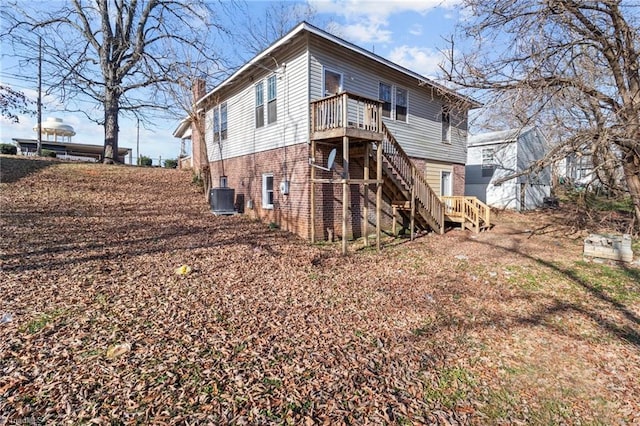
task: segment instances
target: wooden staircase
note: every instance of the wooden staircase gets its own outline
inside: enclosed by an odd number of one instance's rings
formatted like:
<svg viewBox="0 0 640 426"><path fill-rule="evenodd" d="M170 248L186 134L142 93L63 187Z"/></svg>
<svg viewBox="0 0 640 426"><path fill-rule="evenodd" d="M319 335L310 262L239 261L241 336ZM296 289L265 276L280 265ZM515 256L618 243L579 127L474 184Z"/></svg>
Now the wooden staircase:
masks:
<svg viewBox="0 0 640 426"><path fill-rule="evenodd" d="M444 233L446 222L460 223L462 227L477 232L490 226L490 208L475 197L458 196L454 197L439 197L427 182L426 177L417 168L388 129L383 122L382 127L383 136L382 147L382 163L383 174L389 179L385 179L385 190L391 199L391 203L394 209L407 212L411 223L412 236L416 225L423 229L429 228L440 234Z"/></svg>
<svg viewBox="0 0 640 426"><path fill-rule="evenodd" d="M474 197L439 197L429 185L423 172L418 169L382 121L382 101L347 92L342 93L311 101L311 176L311 223L315 223L315 184L339 184L343 186L342 215L343 253L346 253L349 209L349 184L376 185L376 227L378 250L380 243L382 197L386 197L394 210L394 234L397 212L409 220L412 239L416 229L430 229L440 234L444 234L446 222L460 223L463 227L477 232L490 226L489 208ZM317 147L320 143L327 145L342 145L343 166L347 171L339 181L330 177L317 178L315 162ZM352 159L357 162L357 157L364 158L363 178L353 178L348 174L348 164ZM310 239L315 242L315 227L311 226ZM365 246L368 242L366 228L368 221L364 221ZM369 167L372 159L376 164L375 168ZM364 209L368 209L366 200Z"/></svg>
<svg viewBox="0 0 640 426"><path fill-rule="evenodd" d="M479 200L475 197L463 196L443 196L441 198L445 206L445 220L451 222L460 223L462 228L469 229L477 233L484 229L491 228L490 219L490 208L484 203Z"/></svg>

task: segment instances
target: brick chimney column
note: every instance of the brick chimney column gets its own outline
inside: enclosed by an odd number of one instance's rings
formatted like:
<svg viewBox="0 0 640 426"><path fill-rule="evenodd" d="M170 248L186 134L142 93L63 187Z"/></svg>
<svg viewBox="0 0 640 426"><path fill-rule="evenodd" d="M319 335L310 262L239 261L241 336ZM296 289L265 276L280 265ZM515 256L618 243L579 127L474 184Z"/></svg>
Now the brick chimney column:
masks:
<svg viewBox="0 0 640 426"><path fill-rule="evenodd" d="M193 168L197 173L201 173L208 164L204 135L204 112L201 113L196 110L192 113L197 114L194 121L192 119L192 150ZM195 109L195 104L203 97L206 95L206 84L205 80L198 78L193 81L192 89L192 93Z"/></svg>

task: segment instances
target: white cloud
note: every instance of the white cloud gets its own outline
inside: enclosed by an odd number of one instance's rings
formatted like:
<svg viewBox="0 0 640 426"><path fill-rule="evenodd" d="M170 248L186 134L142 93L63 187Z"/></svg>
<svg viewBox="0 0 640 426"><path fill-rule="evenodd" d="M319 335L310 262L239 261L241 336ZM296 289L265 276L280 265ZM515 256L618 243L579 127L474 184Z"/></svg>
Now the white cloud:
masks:
<svg viewBox="0 0 640 426"><path fill-rule="evenodd" d="M418 24L413 24L409 30L409 33L415 36L419 36L422 35L423 29L422 25Z"/></svg>
<svg viewBox="0 0 640 426"><path fill-rule="evenodd" d="M388 59L411 70L428 77L433 77L438 74L439 69L439 65L443 63L445 59L444 55L440 52L434 49L421 47L413 47L404 45L394 48L390 53Z"/></svg>
<svg viewBox="0 0 640 426"><path fill-rule="evenodd" d="M349 0L309 0L309 4L319 13L325 13L334 14L348 18L358 17L370 20L386 20L387 17L393 14L405 12L413 12L425 14L434 8L439 7L449 8L460 3L460 0L397 0L393 1Z"/></svg>
<svg viewBox="0 0 640 426"><path fill-rule="evenodd" d="M332 14L344 18L345 24L333 23L331 31L335 34L356 43L386 43L392 40L394 34L388 28L389 24L388 19L390 15L408 12L418 13L424 15L436 7L448 8L458 4L461 0L402 0L388 1L352 0L308 0L309 4L319 13ZM414 35L422 34L422 28L418 25L414 25L410 31Z"/></svg>
<svg viewBox="0 0 640 426"><path fill-rule="evenodd" d="M334 34L342 38L358 43L388 43L392 38L392 33L390 30L384 29L382 23L363 22L349 25L344 25L334 22L333 22L328 26L328 30Z"/></svg>

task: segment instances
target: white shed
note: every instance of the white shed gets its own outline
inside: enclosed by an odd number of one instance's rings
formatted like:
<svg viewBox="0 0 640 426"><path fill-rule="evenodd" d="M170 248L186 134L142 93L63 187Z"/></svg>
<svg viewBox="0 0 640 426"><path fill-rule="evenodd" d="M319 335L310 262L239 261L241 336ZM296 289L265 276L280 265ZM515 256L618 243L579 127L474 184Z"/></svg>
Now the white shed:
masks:
<svg viewBox="0 0 640 426"><path fill-rule="evenodd" d="M538 208L543 205L544 197L550 196L551 186L551 174L548 167L537 173L519 176L500 183L494 183L502 178L524 171L535 161L543 158L546 152L547 144L545 137L537 127L526 127L528 128L493 132L470 136L468 140L467 159L465 170L465 195L474 196L492 207L513 209L518 211Z"/></svg>

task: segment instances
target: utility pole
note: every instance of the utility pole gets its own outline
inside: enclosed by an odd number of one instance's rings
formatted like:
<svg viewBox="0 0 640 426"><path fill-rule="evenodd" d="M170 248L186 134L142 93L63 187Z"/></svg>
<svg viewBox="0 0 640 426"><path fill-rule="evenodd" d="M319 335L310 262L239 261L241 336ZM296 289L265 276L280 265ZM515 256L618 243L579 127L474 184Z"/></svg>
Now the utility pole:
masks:
<svg viewBox="0 0 640 426"><path fill-rule="evenodd" d="M36 152L37 156L41 156L42 146L42 39L43 38L39 37L39 51L38 74L38 88L37 111L37 148Z"/></svg>
<svg viewBox="0 0 640 426"><path fill-rule="evenodd" d="M136 149L137 161L137 165L140 166L141 164L140 159L139 148L139 144L140 124L140 120L137 116L137 134Z"/></svg>

